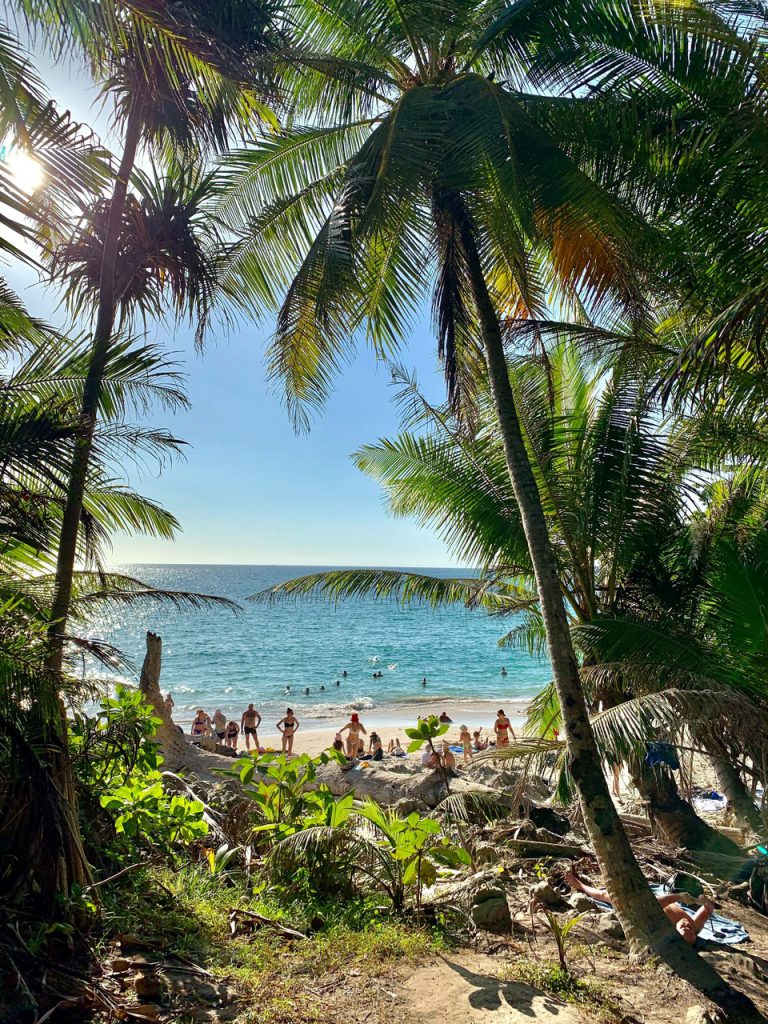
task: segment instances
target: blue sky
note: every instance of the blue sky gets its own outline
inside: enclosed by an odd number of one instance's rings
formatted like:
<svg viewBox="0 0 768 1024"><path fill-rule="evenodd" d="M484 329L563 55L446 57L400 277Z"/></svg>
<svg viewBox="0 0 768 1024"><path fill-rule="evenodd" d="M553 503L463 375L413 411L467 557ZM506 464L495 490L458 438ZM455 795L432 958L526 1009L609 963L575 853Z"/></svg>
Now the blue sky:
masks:
<svg viewBox="0 0 768 1024"><path fill-rule="evenodd" d="M164 325L150 325L149 338L180 354L186 366L192 410L172 416L161 410L147 421L167 427L189 443L186 460L175 463L158 476L131 471L131 484L172 510L184 529L174 543L139 537L115 537L113 561L437 566L452 565L444 545L430 532L385 512L380 489L353 466L349 456L359 445L396 433L399 419L391 400L388 370L363 349L339 379L334 394L308 436L296 436L276 391L265 381L264 352L270 329L245 326L221 338L212 337L202 358L194 353L190 331L185 327L171 334ZM63 66L54 68L42 57L40 71L59 106L104 131L104 119L93 106L95 91L79 73ZM443 395L442 374L435 357L435 344L427 317L410 338L405 339L400 361L415 372L433 400ZM32 285L29 273L12 267L5 275L34 313L60 323L55 294Z"/></svg>

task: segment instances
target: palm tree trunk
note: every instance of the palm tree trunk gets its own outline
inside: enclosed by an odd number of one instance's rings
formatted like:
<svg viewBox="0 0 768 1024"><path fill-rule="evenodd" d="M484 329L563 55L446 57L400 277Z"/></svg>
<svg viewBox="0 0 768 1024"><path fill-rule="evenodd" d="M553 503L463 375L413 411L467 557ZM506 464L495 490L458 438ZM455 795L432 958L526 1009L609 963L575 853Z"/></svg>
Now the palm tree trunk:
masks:
<svg viewBox="0 0 768 1024"><path fill-rule="evenodd" d="M103 380L116 313L115 278L120 232L130 176L134 165L141 132L141 105L137 103L130 110L126 127L123 153L113 190L104 242L100 279L97 315L90 362L81 405L82 435L76 442L71 466L58 546L55 590L53 596L48 633L49 647L46 668L57 676L62 673L65 635L70 610L79 531ZM79 832L76 790L68 749L66 710L61 700L59 735L54 738L54 753L51 760L51 776L61 795L67 828L62 838L62 854L56 880L56 891L67 896L73 884L84 885L89 882L89 871Z"/></svg>
<svg viewBox="0 0 768 1024"><path fill-rule="evenodd" d="M688 801L681 798L675 778L665 768L650 768L641 759L633 758L630 767L633 783L647 805L649 817L656 824L666 840L673 845L696 851L707 851L732 856L740 856L742 852L738 845L702 819Z"/></svg>
<svg viewBox="0 0 768 1024"><path fill-rule="evenodd" d="M538 489L526 449L510 381L498 316L489 293L469 216L458 195L452 204L454 223L465 259L482 336L482 341L510 479L519 508L534 569L551 662L565 726L569 768L579 793L583 816L613 904L635 957L657 954L681 976L714 998L729 999L730 991L722 979L679 938L645 881L611 798L592 731L562 599L559 578Z"/></svg>
<svg viewBox="0 0 768 1024"><path fill-rule="evenodd" d="M719 789L726 798L728 806L741 826L753 830L760 835L766 834L766 824L752 797L743 782L741 777L727 756L713 750L708 742L706 746L710 747L709 759L715 773Z"/></svg>
<svg viewBox="0 0 768 1024"><path fill-rule="evenodd" d="M101 269L96 323L90 362L82 399L81 414L84 430L76 445L71 466L57 554L56 585L51 610L49 670L62 672L64 642L61 635L65 632L70 608L77 549L77 542L103 380L116 313L115 277L121 225L126 201L129 179L133 169L141 133L141 105L135 104L128 115L123 153L113 190L105 235Z"/></svg>

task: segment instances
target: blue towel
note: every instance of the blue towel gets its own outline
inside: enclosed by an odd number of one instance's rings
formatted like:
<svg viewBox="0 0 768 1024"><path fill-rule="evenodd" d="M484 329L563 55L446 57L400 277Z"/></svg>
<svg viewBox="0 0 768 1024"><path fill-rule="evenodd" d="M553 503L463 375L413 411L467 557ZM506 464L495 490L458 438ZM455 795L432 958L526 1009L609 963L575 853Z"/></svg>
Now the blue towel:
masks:
<svg viewBox="0 0 768 1024"><path fill-rule="evenodd" d="M749 939L748 933L741 923L729 919L714 911L710 918L704 925L698 934L698 938L719 944L730 945L738 944ZM672 891L671 887L663 885L651 885L652 891L658 896L667 894ZM698 908L689 906L680 900L680 905L692 918ZM611 904L597 900L591 900L598 906L607 910L613 910Z"/></svg>

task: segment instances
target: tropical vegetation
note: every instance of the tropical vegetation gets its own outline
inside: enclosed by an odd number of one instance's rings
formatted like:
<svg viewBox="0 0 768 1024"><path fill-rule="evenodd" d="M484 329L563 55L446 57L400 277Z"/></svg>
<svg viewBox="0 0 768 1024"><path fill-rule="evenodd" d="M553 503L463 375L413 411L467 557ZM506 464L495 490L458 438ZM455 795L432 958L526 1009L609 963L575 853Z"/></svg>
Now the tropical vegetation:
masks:
<svg viewBox="0 0 768 1024"><path fill-rule="evenodd" d="M756 794L767 782L766 605L768 593L764 234L766 230L765 10L748 0L649 4L602 0L554 5L547 0L293 0L155 3L142 0L7 0L0 23L0 145L40 168L33 188L0 161L2 256L26 263L60 298L62 326L51 326L0 280L0 450L0 877L10 912L25 923L0 950L10 977L30 974L48 951L74 947L106 918L100 888L133 872L174 871L241 893L230 927L268 923L300 937L322 929L335 901L387 913L420 929L453 927L428 915L423 894L442 876L476 866L477 849L459 822L471 815L445 772L441 814L432 817L333 794L317 777L331 758L245 758L213 801L166 765L155 740L168 725L140 691L122 688L107 696L78 670L81 653L126 669L121 652L89 635L89 614L99 602L166 602L192 609L216 597L163 591L108 568L110 538L117 530L175 536L175 517L128 486L125 466L135 459L164 463L182 451L183 440L143 419L186 405L182 367L144 334L148 321L190 322L200 347L212 331L244 317L271 325L268 368L297 427L308 429L356 345L367 344L391 367L403 432L358 449L354 461L383 487L392 511L435 529L472 574L452 580L378 569L325 573L292 581L259 598L313 593L459 604L500 617L500 644L549 657L553 682L531 705L526 736L502 754L530 771L555 769L557 801L577 805L633 955L654 954L721 1003L729 994L713 968L680 940L647 887L606 780L605 767L625 761L651 818L668 841L723 859L742 854L738 844L701 820L665 768L648 764L648 744L669 744L707 758L739 824L760 840L767 828ZM88 69L111 121L118 154L49 98L26 45ZM409 334L430 309L447 400L431 404L400 364ZM414 749L442 734L439 722L425 719L408 732ZM303 931L278 923L304 902ZM563 928L553 920L561 971L567 972Z"/></svg>

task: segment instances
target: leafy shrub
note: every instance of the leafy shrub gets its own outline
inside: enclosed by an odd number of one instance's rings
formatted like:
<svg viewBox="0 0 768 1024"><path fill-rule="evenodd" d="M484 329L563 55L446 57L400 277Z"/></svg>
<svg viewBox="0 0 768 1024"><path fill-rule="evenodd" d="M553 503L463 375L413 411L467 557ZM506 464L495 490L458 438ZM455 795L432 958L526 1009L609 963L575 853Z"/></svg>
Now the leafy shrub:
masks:
<svg viewBox="0 0 768 1024"><path fill-rule="evenodd" d="M159 722L140 692L118 685L115 697L102 700L99 713L95 718L78 714L71 728L71 746L84 812L84 829L90 842L119 862L135 855L137 843L166 855L178 846L196 842L208 833L203 804L182 795L165 792L161 770L163 758L153 739ZM91 818L96 806L106 813L110 828L96 829Z"/></svg>

